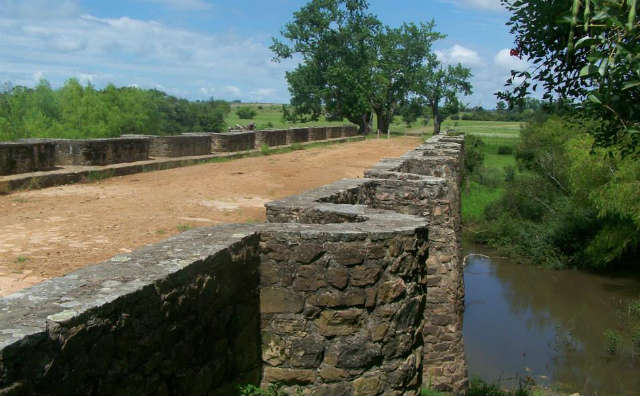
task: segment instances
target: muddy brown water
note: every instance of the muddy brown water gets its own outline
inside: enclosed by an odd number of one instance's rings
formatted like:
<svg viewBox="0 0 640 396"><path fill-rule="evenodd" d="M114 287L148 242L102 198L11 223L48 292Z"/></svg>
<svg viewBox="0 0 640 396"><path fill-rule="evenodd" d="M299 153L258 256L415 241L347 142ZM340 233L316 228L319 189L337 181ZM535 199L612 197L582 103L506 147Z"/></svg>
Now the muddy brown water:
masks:
<svg viewBox="0 0 640 396"><path fill-rule="evenodd" d="M493 382L499 382L506 386L513 386L519 379L530 375L538 384L569 393L578 392L584 395L609 395L613 394L640 395L640 342L633 343L633 326L640 332L640 319L628 309L629 303L640 298L640 279L629 276L604 276L573 270L548 270L529 265L519 264L503 258L485 247L466 244L465 253L480 253L491 257L469 256L465 272L466 308L464 319L464 335L469 374ZM611 351L612 338L604 335L609 330L618 334L615 353Z"/></svg>

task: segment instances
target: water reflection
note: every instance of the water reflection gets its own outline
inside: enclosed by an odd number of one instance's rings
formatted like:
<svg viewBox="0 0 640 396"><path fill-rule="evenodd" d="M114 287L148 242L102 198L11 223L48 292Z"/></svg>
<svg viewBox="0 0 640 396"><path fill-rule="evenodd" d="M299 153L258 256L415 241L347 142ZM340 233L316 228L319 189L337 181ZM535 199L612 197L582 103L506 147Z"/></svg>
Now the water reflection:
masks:
<svg viewBox="0 0 640 396"><path fill-rule="evenodd" d="M573 270L553 271L513 263L503 259L489 259L477 256L469 258L465 273L466 307L464 322L465 345L470 374L492 381L527 375L533 376L538 383L550 384L562 390L584 394L640 394L640 347L633 350L628 332L626 306L631 299L640 296L640 280L627 277L604 277ZM609 328L625 335L616 355L608 354L606 341L603 334Z"/></svg>

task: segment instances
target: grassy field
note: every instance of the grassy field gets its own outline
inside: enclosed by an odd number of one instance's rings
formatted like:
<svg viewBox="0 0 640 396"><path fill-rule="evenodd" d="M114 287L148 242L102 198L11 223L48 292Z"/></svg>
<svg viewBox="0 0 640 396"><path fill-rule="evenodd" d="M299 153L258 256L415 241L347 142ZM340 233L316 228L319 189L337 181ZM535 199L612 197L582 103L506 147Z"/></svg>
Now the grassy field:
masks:
<svg viewBox="0 0 640 396"><path fill-rule="evenodd" d="M349 123L348 121L328 121L323 118L317 121L302 123L293 123L287 122L282 119L282 105L278 104L256 103L233 103L231 107L231 111L225 119L227 127L233 127L237 124L245 126L252 122L256 123L256 129L287 128L309 126L326 126L341 125ZM257 112L256 116L251 119L240 119L235 111L240 107L251 107Z"/></svg>
<svg viewBox="0 0 640 396"><path fill-rule="evenodd" d="M443 125L443 129L452 128L459 132L479 137L484 143L481 147L484 154L484 162L481 168L464 183L462 197L462 217L465 224L477 222L482 218L485 208L492 202L498 199L504 190L505 182L511 172L517 172L515 157L507 151L514 151L519 142L521 123L513 122L467 121L453 121L447 120Z"/></svg>

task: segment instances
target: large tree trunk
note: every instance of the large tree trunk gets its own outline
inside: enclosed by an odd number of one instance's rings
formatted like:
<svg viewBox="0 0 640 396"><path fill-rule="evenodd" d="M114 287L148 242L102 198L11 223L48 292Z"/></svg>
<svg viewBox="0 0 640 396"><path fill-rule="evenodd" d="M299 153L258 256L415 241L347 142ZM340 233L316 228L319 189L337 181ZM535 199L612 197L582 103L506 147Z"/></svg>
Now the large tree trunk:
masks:
<svg viewBox="0 0 640 396"><path fill-rule="evenodd" d="M368 113L364 113L356 123L359 125L359 133L363 135L366 135L370 133L370 129L371 129L370 125L371 119L371 112L366 112Z"/></svg>
<svg viewBox="0 0 640 396"><path fill-rule="evenodd" d="M436 135L440 134L441 124L440 126L441 122L439 112L438 104L436 101L436 103L432 105L433 118L434 122L434 129L433 134Z"/></svg>
<svg viewBox="0 0 640 396"><path fill-rule="evenodd" d="M384 133L388 134L389 132L390 121L391 121L388 113L382 109L376 109L377 121L377 128L379 133Z"/></svg>

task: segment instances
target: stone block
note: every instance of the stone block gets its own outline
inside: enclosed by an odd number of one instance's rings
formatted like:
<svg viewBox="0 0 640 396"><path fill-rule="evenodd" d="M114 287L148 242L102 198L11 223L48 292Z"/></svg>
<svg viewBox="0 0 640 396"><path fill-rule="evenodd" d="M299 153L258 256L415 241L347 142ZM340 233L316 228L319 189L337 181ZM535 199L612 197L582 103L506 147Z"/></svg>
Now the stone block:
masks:
<svg viewBox="0 0 640 396"><path fill-rule="evenodd" d="M380 376L376 375L371 376L358 378L353 382L353 386L354 396L364 396L377 395L381 391L382 385L381 381Z"/></svg>
<svg viewBox="0 0 640 396"><path fill-rule="evenodd" d="M293 283L293 289L297 291L314 291L320 288L327 286L327 282L325 279L324 268L317 264L315 265L307 265L298 267L297 270L296 276Z"/></svg>
<svg viewBox="0 0 640 396"><path fill-rule="evenodd" d="M304 305L304 298L299 294L290 290L281 288L263 288L260 292L260 311L265 314L274 313L297 313L302 312Z"/></svg>
<svg viewBox="0 0 640 396"><path fill-rule="evenodd" d="M360 323L364 310L360 309L347 309L349 310L335 311L327 310L321 312L320 317L314 321L314 323L320 334L326 337L350 335L357 332L360 327Z"/></svg>
<svg viewBox="0 0 640 396"><path fill-rule="evenodd" d="M374 265L360 265L350 269L350 285L355 286L361 287L375 284L378 280L380 276L381 270L380 266Z"/></svg>
<svg viewBox="0 0 640 396"><path fill-rule="evenodd" d="M269 384L277 383L288 384L301 384L299 385L309 384L315 382L316 374L314 370L271 367L265 367L263 373L263 382Z"/></svg>

